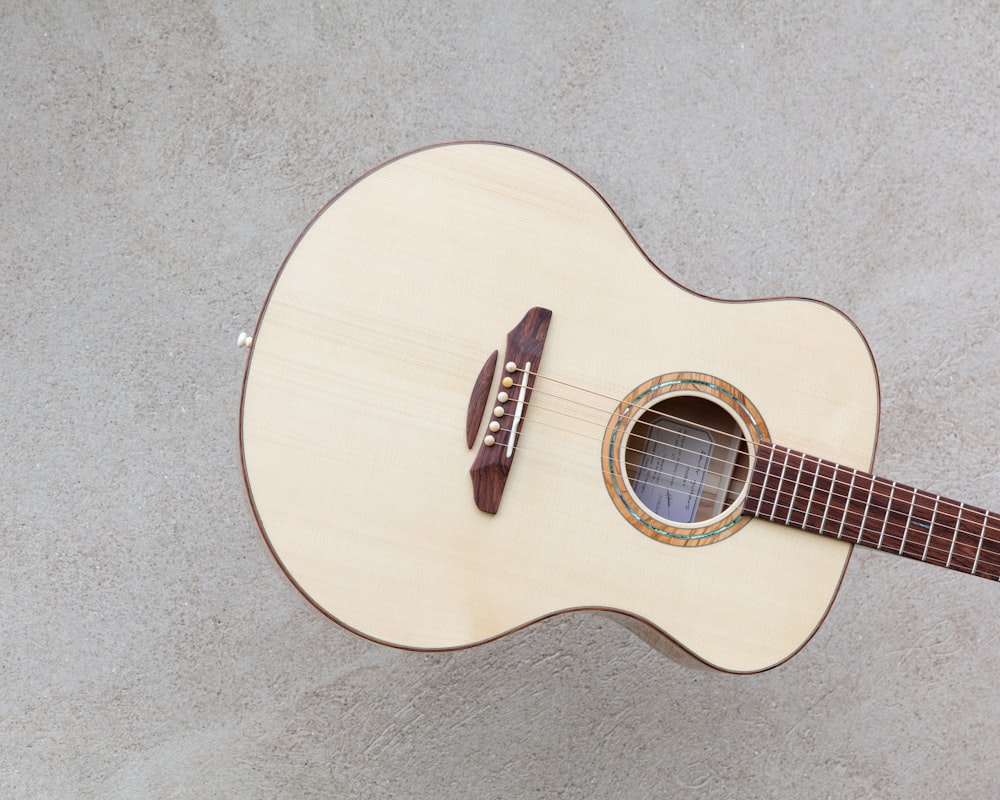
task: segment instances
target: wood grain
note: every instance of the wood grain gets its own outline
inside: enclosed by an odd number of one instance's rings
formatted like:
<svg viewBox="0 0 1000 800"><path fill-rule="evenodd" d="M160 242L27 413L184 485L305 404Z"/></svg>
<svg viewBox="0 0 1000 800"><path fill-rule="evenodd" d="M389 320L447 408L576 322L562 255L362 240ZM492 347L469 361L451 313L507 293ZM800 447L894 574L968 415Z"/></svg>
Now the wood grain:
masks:
<svg viewBox="0 0 1000 800"><path fill-rule="evenodd" d="M474 447L479 430L482 424L490 389L493 383L499 351L495 349L486 360L473 385L468 407L466 421L466 441L470 450Z"/></svg>
<svg viewBox="0 0 1000 800"><path fill-rule="evenodd" d="M499 508L508 475L513 463L519 436L528 412L535 376L541 367L541 359L545 338L551 318L551 310L536 307L529 310L524 317L508 334L505 353L505 377L511 378L512 385L503 393L504 400L498 399L495 408L502 412L502 416L496 418L500 429L481 445L470 471L473 487L473 496L478 509L494 515Z"/></svg>
<svg viewBox="0 0 1000 800"><path fill-rule="evenodd" d="M387 163L344 191L311 223L284 264L262 312L247 367L241 414L241 443L248 488L260 527L284 571L315 605L340 623L377 641L410 648L457 648L488 640L542 618L579 607L624 611L711 665L734 671L763 670L791 656L810 638L831 605L851 550L848 544L754 519L735 535L705 547L672 547L640 534L624 521L604 490L600 442L610 414L630 389L657 375L688 369L725 378L753 401L776 441L844 464L869 468L877 432L878 386L869 350L850 320L821 302L793 299L732 303L703 298L672 282L653 266L603 199L579 177L550 160L510 146L478 143L432 147ZM471 500L465 424L469 393L485 357L528 307L554 311L532 406L498 514L483 514Z"/></svg>
<svg viewBox="0 0 1000 800"><path fill-rule="evenodd" d="M763 443L759 449L746 504L746 513L827 536L991 580L1000 580L1000 515L859 470L807 455L772 443Z"/></svg>

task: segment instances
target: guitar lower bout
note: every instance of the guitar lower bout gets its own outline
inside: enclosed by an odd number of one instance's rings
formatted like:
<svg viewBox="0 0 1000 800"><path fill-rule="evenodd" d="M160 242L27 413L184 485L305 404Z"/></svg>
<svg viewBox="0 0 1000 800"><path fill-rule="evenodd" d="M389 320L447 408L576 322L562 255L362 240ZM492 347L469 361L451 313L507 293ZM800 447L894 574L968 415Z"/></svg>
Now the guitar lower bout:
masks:
<svg viewBox="0 0 1000 800"><path fill-rule="evenodd" d="M602 197L576 174L545 157L505 144L465 143L429 147L386 163L348 187L321 211L295 243L272 286L252 339L241 404L240 444L250 501L265 540L286 575L317 608L348 629L384 644L419 650L451 650L490 641L541 619L577 609L605 609L650 626L707 664L739 673L767 669L790 657L814 634L837 594L851 545L787 526L788 521L825 522L809 492L789 495L791 456L766 446L771 441L842 465L831 477L825 465L807 487L818 492L850 468L870 468L877 430L879 385L869 349L851 321L825 303L796 299L724 303L687 291L653 265Z"/></svg>

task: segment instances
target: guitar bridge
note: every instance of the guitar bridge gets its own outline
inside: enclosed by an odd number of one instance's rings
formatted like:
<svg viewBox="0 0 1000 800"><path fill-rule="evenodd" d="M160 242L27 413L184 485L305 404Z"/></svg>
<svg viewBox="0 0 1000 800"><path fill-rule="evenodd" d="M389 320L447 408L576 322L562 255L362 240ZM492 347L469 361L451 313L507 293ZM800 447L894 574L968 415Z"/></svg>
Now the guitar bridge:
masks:
<svg viewBox="0 0 1000 800"><path fill-rule="evenodd" d="M504 372L496 402L490 412L491 420L470 471L472 479L474 500L480 510L493 514L497 512L516 450L538 368L552 312L545 308L533 307L507 336ZM497 356L495 352L487 361L473 391L467 428L471 426L474 409L478 405L480 419L486 407L485 394L481 390L485 375L492 376Z"/></svg>

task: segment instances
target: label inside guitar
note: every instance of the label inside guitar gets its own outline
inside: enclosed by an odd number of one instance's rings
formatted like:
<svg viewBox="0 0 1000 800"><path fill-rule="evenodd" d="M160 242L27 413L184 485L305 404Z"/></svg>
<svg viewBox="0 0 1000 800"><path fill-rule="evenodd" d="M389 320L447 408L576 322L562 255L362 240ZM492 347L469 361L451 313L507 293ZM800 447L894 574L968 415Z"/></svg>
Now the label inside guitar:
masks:
<svg viewBox="0 0 1000 800"><path fill-rule="evenodd" d="M675 522L690 523L695 520L706 483L706 478L715 446L713 435L702 428L679 421L669 420L650 426L632 484L638 499L656 515Z"/></svg>
<svg viewBox="0 0 1000 800"><path fill-rule="evenodd" d="M615 492L616 480L606 480L606 484L627 520L642 532L662 541L678 544L709 544L726 536L716 536L740 520L740 497L746 490L749 467L748 444L745 431L736 417L720 401L683 389L674 389L641 411L619 444L615 425L609 426L606 441L617 462L610 470L616 474L618 465L627 477L629 489L628 496ZM699 526L717 523L721 526L710 530ZM669 386L675 385L661 376L658 380Z"/></svg>

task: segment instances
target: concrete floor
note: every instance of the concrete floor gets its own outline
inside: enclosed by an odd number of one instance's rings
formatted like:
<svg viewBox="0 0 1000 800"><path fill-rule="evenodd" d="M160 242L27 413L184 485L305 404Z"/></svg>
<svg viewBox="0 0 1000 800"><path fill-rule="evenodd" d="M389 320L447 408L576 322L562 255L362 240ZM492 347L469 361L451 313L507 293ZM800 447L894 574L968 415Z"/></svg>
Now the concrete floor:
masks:
<svg viewBox="0 0 1000 800"><path fill-rule="evenodd" d="M344 184L391 155L442 139L489 138L529 146L570 166L600 189L656 263L698 292L723 297L813 295L844 309L865 331L881 368L883 419L877 471L985 507L999 508L1000 255L1000 8L974 3L782 3L580 2L571 7L539 3L233 2L6 2L0 12L0 197L0 386L0 544L0 796L13 798L386 797L954 798L1000 797L1000 588L985 581L876 553L855 553L833 613L803 653L761 676L738 676L683 668L596 614L565 615L477 649L450 654L401 653L357 638L317 613L283 577L254 526L241 475L236 425L245 354L235 346L239 330L251 330L276 270L303 225Z"/></svg>

